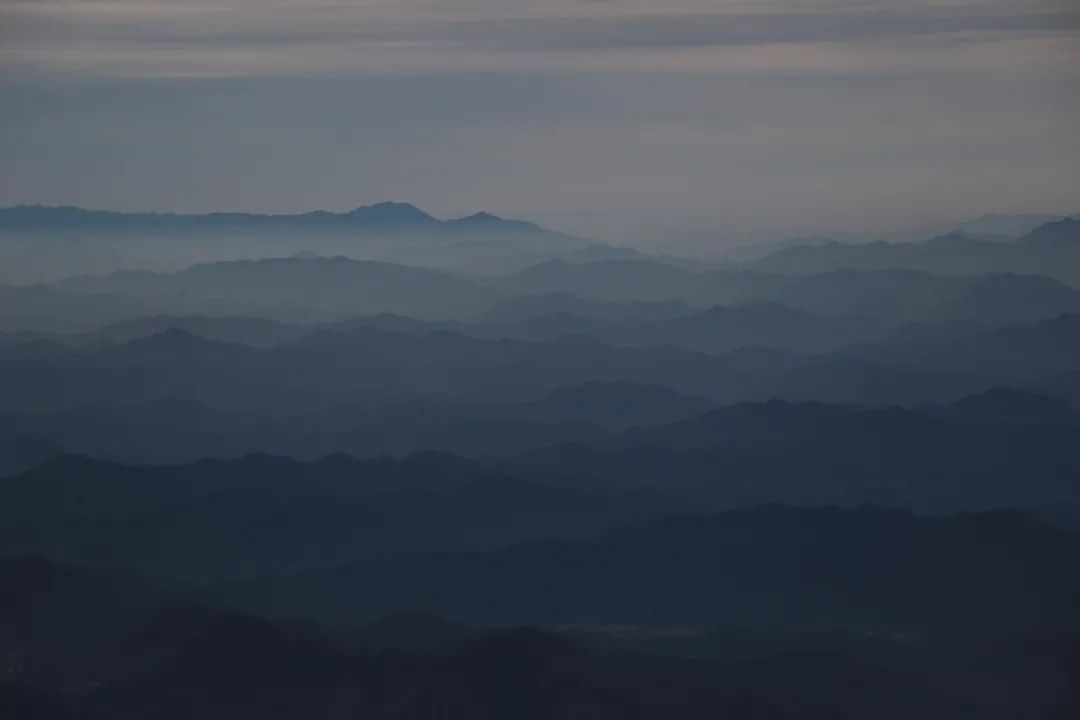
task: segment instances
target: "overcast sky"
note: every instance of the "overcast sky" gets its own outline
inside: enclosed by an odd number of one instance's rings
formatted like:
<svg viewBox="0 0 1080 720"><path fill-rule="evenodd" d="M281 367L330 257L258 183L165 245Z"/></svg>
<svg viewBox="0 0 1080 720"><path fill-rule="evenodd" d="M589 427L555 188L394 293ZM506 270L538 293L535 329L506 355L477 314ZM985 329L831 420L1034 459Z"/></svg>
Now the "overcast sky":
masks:
<svg viewBox="0 0 1080 720"><path fill-rule="evenodd" d="M557 0L0 0L0 204L43 203L119 209L295 211L348 208L385 199L410 201L443 216L485 209L596 234L637 223L660 226L711 225L722 231L819 232L859 228L894 228L995 212L1080 212L1080 0L879 1Z"/></svg>

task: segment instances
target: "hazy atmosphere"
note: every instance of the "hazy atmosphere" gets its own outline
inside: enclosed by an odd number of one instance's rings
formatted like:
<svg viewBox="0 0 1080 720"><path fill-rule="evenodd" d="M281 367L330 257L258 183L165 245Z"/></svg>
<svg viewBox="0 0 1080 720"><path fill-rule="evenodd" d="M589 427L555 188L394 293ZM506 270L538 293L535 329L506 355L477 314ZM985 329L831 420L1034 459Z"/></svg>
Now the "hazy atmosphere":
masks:
<svg viewBox="0 0 1080 720"><path fill-rule="evenodd" d="M718 244L746 236L921 229L988 213L1076 213L1080 163L1080 6L1070 0L724 2L620 0L394 0L333 3L316 0L4 0L0 7L0 204L43 203L118 210L299 212L319 208L339 211L383 200L405 200L450 216L481 208L608 239L641 242L684 231L719 231Z"/></svg>
<svg viewBox="0 0 1080 720"><path fill-rule="evenodd" d="M0 0L0 720L1078 720L1080 712L1080 9L1075 0L716 2L686 0Z"/></svg>

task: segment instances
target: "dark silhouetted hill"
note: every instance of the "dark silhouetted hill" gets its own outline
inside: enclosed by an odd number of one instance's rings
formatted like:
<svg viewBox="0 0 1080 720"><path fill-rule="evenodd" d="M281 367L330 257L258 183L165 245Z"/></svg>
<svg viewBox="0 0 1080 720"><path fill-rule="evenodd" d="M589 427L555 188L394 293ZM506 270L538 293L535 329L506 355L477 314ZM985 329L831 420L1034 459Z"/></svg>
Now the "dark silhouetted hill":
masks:
<svg viewBox="0 0 1080 720"><path fill-rule="evenodd" d="M483 554L425 553L384 558L290 576L235 584L221 590L223 596L242 606L286 617L316 617L328 623L356 623L403 606L473 622L687 626L717 624L730 617L770 625L844 624L906 632L983 623L1022 624L1068 618L1079 581L1075 563L1080 546L1075 535L1040 525L1014 511L925 519L900 511L865 508L854 510L769 507L708 517L679 519L586 541L530 544Z"/></svg>
<svg viewBox="0 0 1080 720"><path fill-rule="evenodd" d="M0 367L11 381L11 391L0 399L0 410L44 411L96 403L110 405L136 404L179 395L211 408L228 411L286 409L293 413L349 402L369 406L392 399L438 397L474 401L533 399L558 387L597 380L662 385L683 393L718 398L738 396L776 377L779 367L767 367L738 355L712 356L672 347L614 347L589 338L571 337L541 343L475 338L445 331L416 336L358 327L344 332L322 331L264 350L209 340L178 330L110 347L82 350L54 344L45 356L24 345L0 348ZM186 363L172 361L184 356Z"/></svg>
<svg viewBox="0 0 1080 720"><path fill-rule="evenodd" d="M337 258L291 258L267 260L226 262L198 265L177 273L123 272L103 277L77 277L57 283L57 289L84 294L120 294L135 297L147 295L157 296L174 294L208 298L260 307L267 316L274 315L276 309L300 308L327 319L388 312L425 317L453 318L474 315L483 311L497 296L492 292L448 273L372 261L359 261Z"/></svg>
<svg viewBox="0 0 1080 720"><path fill-rule="evenodd" d="M513 323L553 314L566 315L589 319L614 321L667 320L692 314L695 310L679 301L655 302L611 302L591 300L563 292L556 292L542 295L522 295L510 297L497 303L485 314L483 321L491 323Z"/></svg>
<svg viewBox="0 0 1080 720"><path fill-rule="evenodd" d="M1065 401L1037 393L998 386L989 389L981 393L961 399L947 408L948 415L964 420L992 422L1030 424L1071 425L1080 427L1080 415Z"/></svg>
<svg viewBox="0 0 1080 720"><path fill-rule="evenodd" d="M458 219L440 220L408 203L384 202L339 213L320 211L289 215L227 212L196 215L165 213L124 213L38 206L0 208L0 262L18 271L0 276L1 281L26 282L55 279L78 272L102 273L122 269L172 270L196 263L247 258L339 256L470 272L499 272L519 269L540 261L602 246L595 242L542 228L530 222L506 219L482 212Z"/></svg>
<svg viewBox="0 0 1080 720"><path fill-rule="evenodd" d="M1080 470L1080 454L1073 441L1076 422L1005 423L970 417L970 407L986 404L975 397L953 412L927 411L776 402L731 406L665 426L636 429L606 440L562 445L506 459L512 471L529 478L559 477L561 483L615 489L648 488L718 507L746 506L771 501L850 504L874 502L939 511L1009 507L1077 509L1077 475Z"/></svg>
<svg viewBox="0 0 1080 720"><path fill-rule="evenodd" d="M340 213L321 211L287 215L228 212L197 215L168 213L128 213L89 210L67 206L58 207L26 205L0 209L0 228L13 231L57 231L61 230L94 231L106 230L115 232L189 230L286 227L317 230L329 227L343 227L355 231L414 229L449 232L480 227L507 232L542 232L541 228L531 223L503 219L488 213L481 212L462 218L442 221L408 203L396 202L381 202Z"/></svg>
<svg viewBox="0 0 1080 720"><path fill-rule="evenodd" d="M81 651L27 653L20 638L0 635L0 648L7 659L0 688L0 714L44 720L136 717L179 718L313 718L434 719L443 717L551 719L590 718L726 718L752 720L764 712L798 720L922 717L945 720L967 706L968 717L991 718L990 709L937 686L935 680L899 666L888 667L841 652L783 653L756 660L691 659L638 653L616 655L594 652L552 632L531 628L509 628L463 638L441 648L373 649L310 625L272 623L252 616L178 604L101 627L114 632L111 643L96 643L80 608L87 599L101 594L92 575L77 587L58 586L36 598L64 612L75 631L67 644ZM120 593L102 608L108 618L122 617L134 596ZM28 602L6 610L6 620L14 625L27 618ZM44 571L56 575L73 571L44 561ZM67 675L47 671L58 659L68 665ZM114 585L101 577L102 588Z"/></svg>
<svg viewBox="0 0 1080 720"><path fill-rule="evenodd" d="M290 570L390 552L441 548L482 549L530 538L584 535L672 511L670 502L652 494L601 495L518 481L495 473L482 464L429 453L398 461L389 459L360 461L337 456L308 464L274 456L253 456L233 461L207 461L181 466L130 467L65 456L22 475L0 480L1 552L46 552L64 561L135 572L164 579L223 578Z"/></svg>
<svg viewBox="0 0 1080 720"><path fill-rule="evenodd" d="M756 269L768 272L811 274L844 269L868 271L890 269L903 269L952 274L973 274L1013 272L1046 275L1068 283L1080 282L1080 221L1068 217L1039 226L1013 242L1001 242L957 234L946 235L921 243L891 243L847 244L835 242L818 246L802 246L783 249L754 264Z"/></svg>

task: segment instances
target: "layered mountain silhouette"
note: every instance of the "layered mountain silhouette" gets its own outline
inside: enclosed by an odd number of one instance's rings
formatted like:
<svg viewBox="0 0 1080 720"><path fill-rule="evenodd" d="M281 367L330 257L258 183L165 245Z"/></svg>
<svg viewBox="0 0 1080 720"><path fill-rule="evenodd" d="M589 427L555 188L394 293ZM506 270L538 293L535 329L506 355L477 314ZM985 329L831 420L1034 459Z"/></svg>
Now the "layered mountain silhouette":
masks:
<svg viewBox="0 0 1080 720"><path fill-rule="evenodd" d="M219 263L195 266L175 274L125 272L102 278L89 277L73 278L56 285L58 290L88 295L167 296L172 295L201 297L259 307L273 315L275 311L342 316L380 312L456 317L478 313L494 300L494 293L450 274L385 263L352 260L341 258L286 259Z"/></svg>
<svg viewBox="0 0 1080 720"><path fill-rule="evenodd" d="M852 402L864 404L911 404L950 401L997 384L1046 389L1076 367L1077 315L1064 315L1048 320L980 330L965 326L921 340L898 336L838 353L800 357L782 349L740 348L740 342L797 342L796 330L806 334L803 343L827 342L831 332L834 345L860 324L832 323L778 309L714 310L667 323L604 324L542 317L512 328L444 329L387 317L323 328L265 349L208 339L171 326L164 332L123 343L75 347L47 339L8 343L0 348L0 364L12 380L12 391L0 401L0 409L38 411L97 403L124 405L180 395L217 409L314 408L340 402L377 403L396 398L432 395L476 401L532 399L558 387L597 380L659 385L719 402L772 398ZM678 346L674 343L728 352L709 354ZM761 321L763 316L781 320L773 331ZM535 342L507 338L515 333L543 340ZM584 328L610 341L605 343L581 332Z"/></svg>
<svg viewBox="0 0 1080 720"><path fill-rule="evenodd" d="M755 267L765 271L802 274L828 272L842 269L861 270L906 269L940 273L973 274L992 272L1016 272L1047 275L1065 282L1078 282L1080 276L1080 219L1064 218L1041 225L1014 241L989 240L958 233L938 237L922 243L893 243L847 244L835 242L820 246L802 246L783 249L756 263Z"/></svg>
<svg viewBox="0 0 1080 720"><path fill-rule="evenodd" d="M302 615L340 623L358 622L398 607L411 607L478 622L529 622L549 625L611 623L638 625L715 624L732 617L771 625L844 623L905 631L989 622L1023 625L1039 615L1046 621L1069 616L1077 586L1074 563L1080 548L1074 535L1042 526L1017 513L992 513L941 518L918 518L904 512L869 508L854 510L769 507L700 518L675 519L579 542L535 543L479 554L434 553L386 557L292 576L237 583L219 590L227 601L285 617Z"/></svg>
<svg viewBox="0 0 1080 720"><path fill-rule="evenodd" d="M482 212L444 221L406 203L382 203L341 213L180 215L34 207L0 209L0 718L115 720L122 718L491 718L704 718L1065 720L1076 715L1080 526L1080 220L989 216L924 242L852 244L816 238L735 252L724 262L706 262L602 244Z"/></svg>
<svg viewBox="0 0 1080 720"><path fill-rule="evenodd" d="M473 456L514 453L604 437L606 432L682 420L718 405L775 399L866 406L946 405L998 385L1049 397L1046 402L1076 408L1079 327L1075 315L987 329L964 325L912 329L839 351L801 356L784 349L739 346L743 342L781 342L812 347L830 340L837 345L859 322L823 320L784 309L750 308L708 310L669 321L606 321L547 316L512 324L425 323L397 316L363 317L339 324L304 326L254 318L153 318L112 327L92 336L10 336L0 347L0 367L9 385L0 400L0 443L13 450L2 457L0 472L16 472L61 451L89 454L126 462L176 462L270 451L311 458L343 451L362 456L433 449ZM771 331L761 314L781 319ZM677 345L725 352L710 355ZM1039 431L1057 433L1055 422Z"/></svg>
<svg viewBox="0 0 1080 720"><path fill-rule="evenodd" d="M511 452L591 438L612 430L671 421L695 414L711 406L707 401L658 386L592 382L581 385L560 387L539 398L516 401L461 402L404 398L379 404L333 399L327 405L306 410L282 407L271 413L222 411L182 397L165 395L145 402L117 403L104 398L89 405L49 411L40 410L0 415L0 440L8 450L0 464L0 475L28 468L60 452L82 453L129 462L184 462L206 457L233 457L270 448L299 457L314 458L342 451L364 456L388 453L397 455L432 449L474 456Z"/></svg>
<svg viewBox="0 0 1080 720"><path fill-rule="evenodd" d="M863 408L818 404L769 403L736 405L667 425L635 429L597 441L568 444L526 453L510 461L514 472L529 478L560 478L563 484L609 489L648 488L718 508L777 501L852 504L871 502L936 511L1020 506L1034 511L1056 508L1063 514L1077 511L1074 477L1080 460L1071 440L1080 418L1062 409L1050 416L1043 409L1038 423L1018 416L1017 400L1005 401L1002 396L1024 395L1027 405L1061 407L1052 400L1000 390L963 400L949 407L914 411L895 408Z"/></svg>
<svg viewBox="0 0 1080 720"><path fill-rule="evenodd" d="M915 411L772 402L724 408L673 423L623 430L592 431L551 447L477 460L427 452L396 459L359 460L339 455L308 462L267 455L166 466L127 466L68 455L0 482L1 551L46 552L66 560L169 578L214 577L298 568L396 550L477 549L529 538L577 536L669 513L752 506L772 502L856 505L869 501L942 513L1016 506L1073 527L1080 517L1075 479L1080 470L1080 456L1074 442L1080 418L1053 400L1001 387L949 406ZM544 417L588 416L590 404L608 407L616 427L638 406L656 421L666 413L693 413L700 406L657 389L588 385L559 391L525 411ZM186 449L188 441L179 422L170 442ZM146 433L135 429L123 439L141 442ZM267 444L276 442L274 435L252 436ZM446 418L448 423L469 421L466 415Z"/></svg>
<svg viewBox="0 0 1080 720"><path fill-rule="evenodd" d="M4 507L0 514L5 530L0 552L44 551L67 561L140 573L162 580L216 579L285 571L395 551L446 549L484 549L523 539L582 535L670 512L674 503L651 493L598 494L521 481L507 476L486 464L438 454L419 454L400 460L387 459L362 461L336 455L309 464L282 457L255 455L232 461L203 461L181 466L124 466L65 455L27 473L0 481Z"/></svg>
<svg viewBox="0 0 1080 720"><path fill-rule="evenodd" d="M436 396L475 401L532 399L558 387L596 380L662 385L684 393L716 397L736 392L774 371L749 358L707 355L672 347L613 347L588 338L566 338L544 343L475 338L448 332L413 335L358 328L341 332L323 331L265 350L204 339L176 329L121 345L82 350L45 342L12 346L0 351L0 366L16 384L0 403L7 410L38 411L97 403L116 405L144 402L180 395L213 408L230 411L287 408L293 412L349 402L368 406L400 398Z"/></svg>
<svg viewBox="0 0 1080 720"><path fill-rule="evenodd" d="M883 268L853 269L843 266L826 268L815 274L787 274L749 270L689 270L649 261L578 263L551 261L503 278L497 286L504 291L521 294L562 293L598 301L622 301L681 302L699 308L717 305L776 303L822 316L869 316L892 322L1003 322L1031 320L1080 308L1080 291L1047 277L1017 275L1015 267L1006 267L989 274L969 276L936 274L941 271Z"/></svg>
<svg viewBox="0 0 1080 720"><path fill-rule="evenodd" d="M994 706L981 697L959 697L938 687L939 679L906 668L902 662L861 657L850 649L779 652L760 659L683 658L662 654L619 655L588 648L551 631L523 627L442 636L449 642L434 649L414 646L401 649L413 626L393 628L403 618L375 623L358 633L335 632L313 626L273 622L246 614L197 606L141 589L139 585L31 556L0 561L8 612L0 629L0 648L9 659L0 688L0 705L8 715L41 718L110 718L147 714L161 718L292 717L368 718L435 717L604 718L724 717L751 720L763 711L799 719L878 717L951 718L959 711L976 718L991 718ZM1047 707L1053 699L1025 702L1026 709ZM369 645L372 637L380 638L382 649Z"/></svg>
<svg viewBox="0 0 1080 720"><path fill-rule="evenodd" d="M172 272L130 271L70 277L44 285L0 286L0 321L10 330L66 333L91 331L106 324L156 315L244 316L314 324L385 313L456 322L513 323L544 315L563 314L594 320L661 323L715 307L778 306L825 318L872 321L877 328L897 328L908 322L989 325L1031 321L1080 310L1080 291L1046 276L1017 274L1017 266L986 274L944 275L913 269L833 269L817 274L787 274L745 269L718 270L670 264L654 259L613 260L561 257L518 271L483 277L374 259L356 260L355 254L343 251L332 256L312 255L200 263Z"/></svg>
<svg viewBox="0 0 1080 720"><path fill-rule="evenodd" d="M196 215L168 213L124 213L67 207L22 206L0 209L0 262L22 268L17 277L0 276L0 281L25 282L29 279L53 279L82 272L102 273L122 269L176 269L199 262L299 255L343 256L445 269L498 271L521 268L536 262L605 246L582 238L542 228L530 222L504 219L485 212L443 221L407 203L384 202L339 213L319 211L288 215L225 212Z"/></svg>
<svg viewBox="0 0 1080 720"><path fill-rule="evenodd" d="M34 205L24 205L0 209L0 227L7 229L50 231L65 229L118 231L147 229L158 231L187 228L214 228L259 227L282 225L306 227L341 226L372 229L426 227L458 228L463 227L492 227L501 231L534 232L541 231L537 224L505 219L483 212L452 220L440 220L409 203L397 202L381 202L339 213L318 211L296 214L218 213L200 214L154 213L127 213L91 210L68 206L57 207Z"/></svg>

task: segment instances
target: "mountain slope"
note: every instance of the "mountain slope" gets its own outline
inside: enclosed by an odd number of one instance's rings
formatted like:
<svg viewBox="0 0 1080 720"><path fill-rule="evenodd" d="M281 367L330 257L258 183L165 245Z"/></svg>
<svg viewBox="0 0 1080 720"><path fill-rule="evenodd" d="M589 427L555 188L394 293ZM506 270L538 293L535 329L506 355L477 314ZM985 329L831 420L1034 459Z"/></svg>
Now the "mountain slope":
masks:
<svg viewBox="0 0 1080 720"><path fill-rule="evenodd" d="M903 269L966 275L1009 272L1046 275L1071 284L1080 283L1080 221L1068 218L1043 224L1013 242L999 242L955 233L920 243L891 243L847 244L834 242L816 246L806 245L782 249L753 264L754 268L762 271L796 274L810 274L841 270L864 270Z"/></svg>
<svg viewBox="0 0 1080 720"><path fill-rule="evenodd" d="M310 463L263 455L228 461L206 460L187 465L130 467L65 455L27 473L0 480L1 553L45 552L64 561L131 572L169 581L239 577L291 570L398 551L441 549L485 549L526 539L586 534L667 513L669 503L651 494L600 495L520 481L497 473L482 463L430 453L399 460L355 460L338 456Z"/></svg>
<svg viewBox="0 0 1080 720"><path fill-rule="evenodd" d="M339 213L320 211L289 215L242 213L214 213L196 216L168 213L126 213L34 206L0 208L0 268L15 268L12 276L0 275L0 280L21 282L51 280L78 272L100 273L122 269L172 270L199 262L300 255L340 256L463 271L503 271L598 246L593 241L549 230L524 221L502 219L486 212L451 220L440 220L407 203L384 202Z"/></svg>
<svg viewBox="0 0 1080 720"><path fill-rule="evenodd" d="M453 318L478 314L499 296L495 292L448 273L374 261L357 261L338 258L294 258L225 262L197 265L176 273L122 272L102 277L90 276L71 278L54 285L59 290L89 295L125 295L133 298L175 295L204 298L260 308L264 316L288 316L305 310L317 319L344 319L351 316L387 312L424 317Z"/></svg>
<svg viewBox="0 0 1080 720"><path fill-rule="evenodd" d="M354 230L457 229L483 226L488 229L507 232L542 231L539 227L531 223L503 219L488 213L478 213L467 217L442 221L408 203L396 202L382 202L339 213L318 211L296 214L268 214L229 212L201 214L153 213L131 213L91 210L67 206L58 207L31 205L0 208L0 227L9 230L55 231L69 229L94 232L98 230L119 231L145 230L166 231L174 229L234 229L240 227L264 228L278 226L309 228L344 227Z"/></svg>
<svg viewBox="0 0 1080 720"><path fill-rule="evenodd" d="M725 508L775 502L849 505L870 502L942 512L1018 506L1075 515L1080 509L1080 452L1073 441L1080 419L1072 413L1037 422L1001 422L1000 413L971 417L971 405L984 405L975 399L959 404L950 412L779 402L744 404L721 408L668 425L634 429L612 437L527 452L504 461L510 472L535 479L559 478L559 483L613 489L646 488L691 500L707 507Z"/></svg>
<svg viewBox="0 0 1080 720"><path fill-rule="evenodd" d="M101 609L108 621L94 628L95 616L81 611L84 604L115 584L108 578L41 560L33 561L51 576L79 573L85 580L74 587L63 583L33 596L54 610L70 631L62 648L30 648L22 637L0 634L0 653L17 667L0 682L0 714L14 718L102 720L125 717L292 720L299 717L332 720L360 717L382 720L454 718L549 720L638 718L642 720L724 718L750 720L760 717L760 707L794 720L854 720L867 716L896 720L916 716L936 720L955 717L961 709L978 720L995 717L981 701L975 707L938 688L934 680L898 667L887 667L838 651L779 653L753 660L696 659L638 653L632 655L595 652L556 634L526 627L453 635L448 646L401 648L396 639L409 634L409 627L391 631L391 649L377 649L310 624L273 623L245 614L195 607L174 601L146 617L141 613L116 623L139 593L113 593ZM20 584L4 584L14 602L5 618L11 625L53 631L39 624ZM21 576L10 569L26 560L0 561L0 580ZM112 631L107 643L98 641L103 631ZM397 615L399 624L418 614Z"/></svg>
<svg viewBox="0 0 1080 720"><path fill-rule="evenodd" d="M942 627L941 623L1023 623L1036 612L1046 619L1067 617L1080 580L1074 565L1080 545L1075 536L1036 524L1017 513L993 513L945 518L919 518L904 512L867 508L854 510L770 508L677 520L575 543L536 543L483 554L432 553L390 557L292 576L235 584L222 591L233 602L281 616L311 615L329 622L355 622L401 606L473 621L560 624L623 623L668 626L714 624L731 617L768 624L840 624L907 629Z"/></svg>

